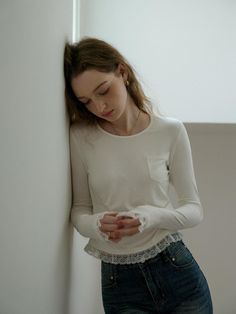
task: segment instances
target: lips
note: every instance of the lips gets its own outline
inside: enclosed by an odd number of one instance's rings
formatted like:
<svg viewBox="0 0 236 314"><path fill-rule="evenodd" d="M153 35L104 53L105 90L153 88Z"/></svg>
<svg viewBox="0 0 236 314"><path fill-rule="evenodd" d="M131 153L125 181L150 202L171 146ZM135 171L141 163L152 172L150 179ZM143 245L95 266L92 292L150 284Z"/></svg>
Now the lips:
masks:
<svg viewBox="0 0 236 314"><path fill-rule="evenodd" d="M103 113L102 116L106 117L111 115L113 111L113 110L110 111L106 113Z"/></svg>

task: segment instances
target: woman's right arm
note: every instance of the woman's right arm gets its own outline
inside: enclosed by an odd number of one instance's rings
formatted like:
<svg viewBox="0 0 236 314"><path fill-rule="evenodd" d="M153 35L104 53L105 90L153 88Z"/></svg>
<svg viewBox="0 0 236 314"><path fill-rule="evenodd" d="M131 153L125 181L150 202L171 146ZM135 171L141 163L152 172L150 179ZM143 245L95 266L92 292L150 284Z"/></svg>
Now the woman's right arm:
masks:
<svg viewBox="0 0 236 314"><path fill-rule="evenodd" d="M82 236L94 239L100 239L104 240L104 236L100 230L99 227L98 221L104 216L105 212L96 214L93 213L93 207L89 189L88 180L88 176L86 167L84 162L82 158L81 147L78 136L76 128L72 126L70 129L70 154L71 164L72 186L72 205L70 218L73 225L76 229Z"/></svg>
<svg viewBox="0 0 236 314"><path fill-rule="evenodd" d="M76 127L70 127L70 150L71 164L72 186L72 205L70 218L73 225L80 234L85 237L93 239L103 240L112 240L110 233L120 228L117 224L116 212L111 212L105 211L100 213L94 214L93 211L93 206L90 193L88 179L88 174L86 166L83 160L82 151L82 146L79 141L79 137L77 132ZM115 242L120 238L114 236L113 239Z"/></svg>

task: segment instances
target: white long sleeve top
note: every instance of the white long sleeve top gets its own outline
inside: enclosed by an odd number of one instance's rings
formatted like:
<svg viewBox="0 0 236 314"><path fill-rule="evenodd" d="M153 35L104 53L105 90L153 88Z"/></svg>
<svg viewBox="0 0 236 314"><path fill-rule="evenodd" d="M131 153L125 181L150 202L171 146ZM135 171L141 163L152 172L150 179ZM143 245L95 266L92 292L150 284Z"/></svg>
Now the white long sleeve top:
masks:
<svg viewBox="0 0 236 314"><path fill-rule="evenodd" d="M75 124L70 127L70 140L72 175L73 201L71 212L71 221L80 234L90 239L84 250L97 257L101 254L116 255L122 255L137 254L153 247L167 236L179 230L193 227L201 222L203 218L203 211L200 201L194 174L190 144L186 130L182 122L172 118L151 115L149 126L139 133L128 136L114 135L105 131L98 125L93 127ZM141 223L140 232L132 236L123 237L121 241L117 243L110 241L99 229L99 221L105 213L114 211L129 214L140 219ZM178 207L174 208L170 200L169 194L170 184L174 187L178 200Z"/></svg>

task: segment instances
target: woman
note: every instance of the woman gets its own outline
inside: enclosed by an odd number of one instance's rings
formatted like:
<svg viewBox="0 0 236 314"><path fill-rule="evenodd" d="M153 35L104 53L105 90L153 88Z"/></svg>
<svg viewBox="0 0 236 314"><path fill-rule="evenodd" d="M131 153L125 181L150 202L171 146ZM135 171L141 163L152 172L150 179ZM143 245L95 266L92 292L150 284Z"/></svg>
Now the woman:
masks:
<svg viewBox="0 0 236 314"><path fill-rule="evenodd" d="M73 188L73 204L71 212L72 223L79 233L90 239L84 251L101 260L103 306L106 314L125 313L129 314L160 313L199 313L203 314L212 313L212 305L210 291L205 277L194 258L183 241L183 237L179 230L193 227L202 221L203 213L195 180L189 141L183 123L175 119L155 115L151 108L151 103L145 95L130 64L114 47L104 41L94 38L85 38L74 44L66 44L64 57L65 89L66 102L71 122L70 139ZM178 198L177 209L172 206L168 193L170 184L174 187Z"/></svg>

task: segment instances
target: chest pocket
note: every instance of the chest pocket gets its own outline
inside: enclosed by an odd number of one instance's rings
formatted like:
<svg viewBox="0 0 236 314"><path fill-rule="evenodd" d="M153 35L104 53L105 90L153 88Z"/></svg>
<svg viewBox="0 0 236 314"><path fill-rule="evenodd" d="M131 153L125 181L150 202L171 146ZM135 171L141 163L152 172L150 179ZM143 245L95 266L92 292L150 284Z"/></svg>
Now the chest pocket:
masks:
<svg viewBox="0 0 236 314"><path fill-rule="evenodd" d="M151 178L155 181L161 183L161 182L165 183L164 182L169 180L169 173L166 160L162 158L154 156L148 156L147 159L149 174Z"/></svg>

